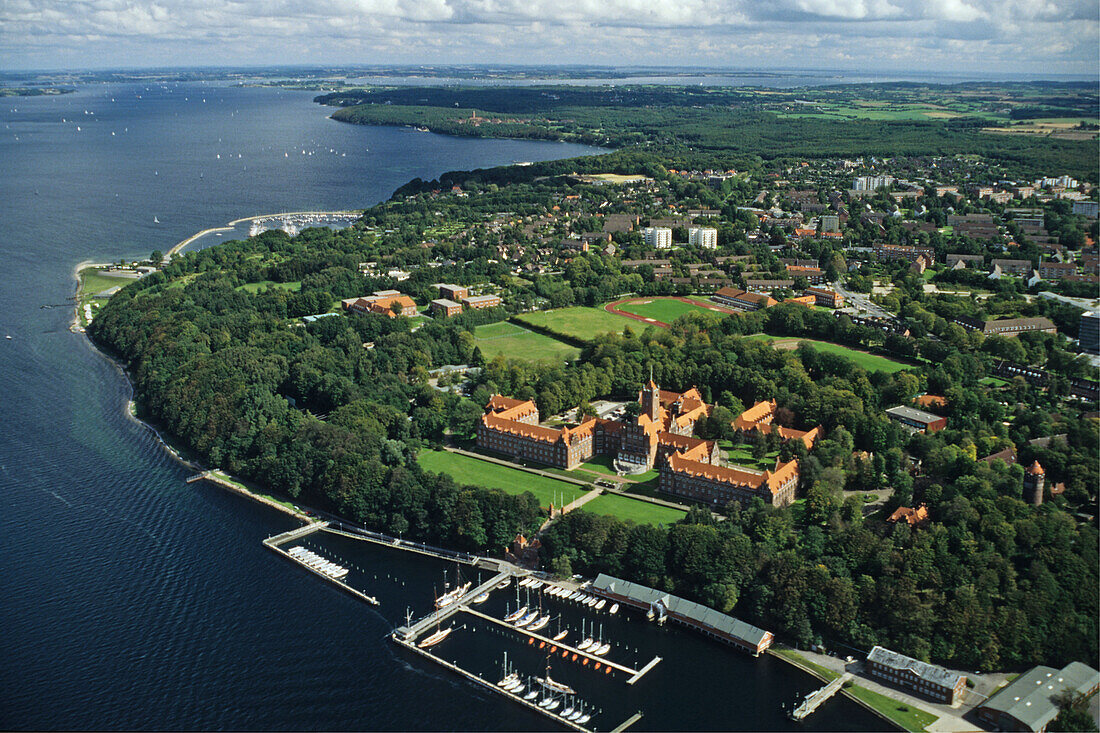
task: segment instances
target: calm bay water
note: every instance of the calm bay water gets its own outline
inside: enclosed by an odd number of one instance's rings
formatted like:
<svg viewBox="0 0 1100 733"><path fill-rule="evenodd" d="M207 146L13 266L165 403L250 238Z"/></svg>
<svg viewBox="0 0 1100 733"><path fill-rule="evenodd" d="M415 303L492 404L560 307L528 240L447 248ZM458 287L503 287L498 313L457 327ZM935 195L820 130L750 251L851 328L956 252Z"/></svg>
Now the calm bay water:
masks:
<svg viewBox="0 0 1100 733"><path fill-rule="evenodd" d="M566 157L595 151L570 144L455 139L401 129L352 127L330 121L308 93L195 85L99 85L57 98L4 99L0 119L0 338L0 406L0 655L0 727L27 729L543 729L549 723L396 649L384 637L409 606L422 613L440 567L419 559L385 557L355 545L333 550L405 581L378 582L382 609L371 609L323 584L261 546L262 538L291 527L290 519L204 483L184 484L188 472L168 457L150 431L124 415L130 387L114 367L68 328L73 269L79 261L129 258L168 248L197 230L248 215L294 210L362 207L380 200L411 177L434 177L446 170ZM792 701L814 685L812 680L772 660L755 660L679 633L660 632L684 649L655 671L641 728L790 729L777 704ZM859 709L837 699L810 720L810 729L882 727ZM651 631L622 629L621 639Z"/></svg>

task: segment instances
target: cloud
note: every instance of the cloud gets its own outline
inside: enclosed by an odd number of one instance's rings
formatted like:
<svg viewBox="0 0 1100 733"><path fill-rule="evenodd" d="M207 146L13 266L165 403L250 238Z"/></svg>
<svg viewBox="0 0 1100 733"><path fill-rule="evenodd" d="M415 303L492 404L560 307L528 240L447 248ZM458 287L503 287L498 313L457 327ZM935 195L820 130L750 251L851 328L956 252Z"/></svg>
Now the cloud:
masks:
<svg viewBox="0 0 1100 733"><path fill-rule="evenodd" d="M7 69L67 66L312 63L572 63L762 67L875 67L880 70L1030 71L1046 73L1097 73L1100 50L1100 4L1091 0L671 0L0 0L0 67Z"/></svg>

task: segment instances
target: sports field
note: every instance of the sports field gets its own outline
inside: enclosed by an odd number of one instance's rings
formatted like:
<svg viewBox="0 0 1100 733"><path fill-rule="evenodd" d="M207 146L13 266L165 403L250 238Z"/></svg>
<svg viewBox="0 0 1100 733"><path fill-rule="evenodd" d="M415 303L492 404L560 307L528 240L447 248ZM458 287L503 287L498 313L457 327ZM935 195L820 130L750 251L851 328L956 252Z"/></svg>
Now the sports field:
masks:
<svg viewBox="0 0 1100 733"><path fill-rule="evenodd" d="M548 507L551 502L558 506L571 501L583 494L583 487L472 457L445 451L421 450L417 459L423 470L448 474L459 484L501 489L507 493L517 495L529 490L537 497L541 506Z"/></svg>
<svg viewBox="0 0 1100 733"><path fill-rule="evenodd" d="M571 307L554 310L528 313L516 317L517 320L585 341L591 340L597 336L609 332L620 333L631 321L597 308L583 307Z"/></svg>
<svg viewBox="0 0 1100 733"><path fill-rule="evenodd" d="M616 307L620 310L647 318L651 318L666 323L672 323L675 319L688 313L699 312L712 314L717 312L703 306L669 298L652 298L623 303Z"/></svg>
<svg viewBox="0 0 1100 733"><path fill-rule="evenodd" d="M572 360L579 356L580 350L573 346L541 334L530 331L513 323L501 322L475 327L475 340L484 357L490 360L500 355L507 359L534 361L552 360L558 362Z"/></svg>
<svg viewBox="0 0 1100 733"><path fill-rule="evenodd" d="M672 524L687 515L685 511L659 505L623 496L604 494L584 504L580 509L596 514L614 516L624 520L630 520L640 524Z"/></svg>
<svg viewBox="0 0 1100 733"><path fill-rule="evenodd" d="M805 342L811 345L820 352L843 356L853 361L859 366L868 371L877 371L891 373L912 368L911 366L888 358L852 349L838 344L811 339L774 336L766 334L756 334L746 338L758 340L766 340L779 349L795 349L799 343Z"/></svg>

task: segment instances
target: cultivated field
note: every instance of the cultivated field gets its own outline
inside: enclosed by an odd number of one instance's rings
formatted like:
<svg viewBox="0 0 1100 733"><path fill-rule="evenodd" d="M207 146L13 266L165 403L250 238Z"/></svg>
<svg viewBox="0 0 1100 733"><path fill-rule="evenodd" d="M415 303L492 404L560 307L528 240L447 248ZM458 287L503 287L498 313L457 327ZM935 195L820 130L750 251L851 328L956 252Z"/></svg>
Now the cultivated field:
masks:
<svg viewBox="0 0 1100 733"><path fill-rule="evenodd" d="M534 361L552 360L560 362L576 359L581 351L573 346L541 334L530 331L512 323L502 322L477 327L474 332L477 345L486 359L490 360L499 355L507 359Z"/></svg>
<svg viewBox="0 0 1100 733"><path fill-rule="evenodd" d="M911 366L888 358L856 350L842 345L810 339L791 337L781 337L764 334L757 334L746 338L761 340L768 340L776 349L787 350L793 350L802 342L808 343L820 352L843 356L853 361L859 366L868 371L895 372L911 368Z"/></svg>

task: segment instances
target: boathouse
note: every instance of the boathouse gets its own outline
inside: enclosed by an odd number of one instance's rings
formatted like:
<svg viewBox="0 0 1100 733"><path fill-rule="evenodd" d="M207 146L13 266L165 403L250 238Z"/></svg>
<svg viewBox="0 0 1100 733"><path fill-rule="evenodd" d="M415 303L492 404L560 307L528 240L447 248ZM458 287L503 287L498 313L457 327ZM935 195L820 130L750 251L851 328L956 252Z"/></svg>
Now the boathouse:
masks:
<svg viewBox="0 0 1100 733"><path fill-rule="evenodd" d="M596 595L647 612L652 611L657 618L668 618L712 638L722 641L759 656L773 641L772 633L758 628L708 607L656 589L600 573L589 589Z"/></svg>

